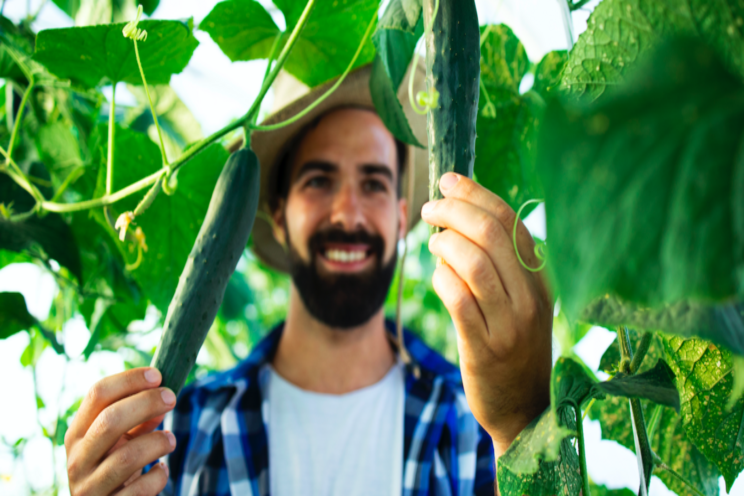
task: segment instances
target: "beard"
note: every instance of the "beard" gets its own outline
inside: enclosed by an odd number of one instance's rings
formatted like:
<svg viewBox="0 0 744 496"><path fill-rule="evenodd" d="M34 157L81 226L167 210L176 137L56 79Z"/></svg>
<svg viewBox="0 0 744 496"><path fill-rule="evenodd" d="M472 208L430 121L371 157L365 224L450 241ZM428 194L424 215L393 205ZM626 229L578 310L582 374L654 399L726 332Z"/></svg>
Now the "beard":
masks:
<svg viewBox="0 0 744 496"><path fill-rule="evenodd" d="M396 249L388 263L383 263L384 241L380 236L361 231L350 233L338 228L331 228L314 233L308 243L310 258L309 262L305 262L295 249L289 237L289 233L285 231L288 240L290 273L295 286L305 306L311 315L320 322L332 328L346 330L366 323L383 305L395 272L397 253ZM320 273L318 259L328 243L368 244L368 254L374 257L374 266L371 271L358 274L332 273Z"/></svg>

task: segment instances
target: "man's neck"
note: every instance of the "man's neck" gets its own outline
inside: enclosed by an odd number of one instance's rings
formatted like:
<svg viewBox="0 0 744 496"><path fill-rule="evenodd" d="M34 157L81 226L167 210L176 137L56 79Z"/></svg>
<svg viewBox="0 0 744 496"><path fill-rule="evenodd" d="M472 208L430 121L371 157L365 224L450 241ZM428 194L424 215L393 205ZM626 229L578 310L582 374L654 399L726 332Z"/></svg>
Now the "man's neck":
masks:
<svg viewBox="0 0 744 496"><path fill-rule="evenodd" d="M381 380L395 363L395 356L386 335L382 308L366 323L352 329L333 329L315 319L307 310L296 289L292 285L286 322L277 351L272 362L273 369L286 380L305 390L329 394L345 394L371 385Z"/></svg>

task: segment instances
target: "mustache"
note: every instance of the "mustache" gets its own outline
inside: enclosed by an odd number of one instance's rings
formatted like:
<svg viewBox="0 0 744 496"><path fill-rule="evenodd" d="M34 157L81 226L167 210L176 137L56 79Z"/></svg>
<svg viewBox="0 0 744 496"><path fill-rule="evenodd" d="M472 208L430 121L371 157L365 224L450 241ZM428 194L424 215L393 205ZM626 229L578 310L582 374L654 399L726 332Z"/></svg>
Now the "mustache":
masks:
<svg viewBox="0 0 744 496"><path fill-rule="evenodd" d="M360 230L349 232L337 227L333 227L318 231L311 236L308 243L309 250L313 258L324 249L325 245L329 243L356 244L365 244L369 246L370 253L378 256L380 262L384 251L384 240L380 235L368 233L367 231Z"/></svg>

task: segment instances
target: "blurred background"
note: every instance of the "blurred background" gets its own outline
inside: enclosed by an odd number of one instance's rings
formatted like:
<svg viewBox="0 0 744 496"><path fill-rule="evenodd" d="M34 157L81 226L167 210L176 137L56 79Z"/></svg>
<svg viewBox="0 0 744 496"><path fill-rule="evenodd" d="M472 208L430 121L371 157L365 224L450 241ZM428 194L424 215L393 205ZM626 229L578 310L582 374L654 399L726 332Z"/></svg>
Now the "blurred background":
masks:
<svg viewBox="0 0 744 496"><path fill-rule="evenodd" d="M0 269L0 291L17 291L24 295L30 313L41 322L60 318L58 338L64 346L64 354L36 346L28 333L22 332L0 342L0 495L67 494L65 448L60 444L67 426L88 388L100 378L129 368L146 365L160 337L160 315L154 307L148 308L145 319L130 323L126 333L112 336L99 343L95 350L85 350L91 334L80 314L64 311L65 297L50 270L32 263L15 263ZM284 317L288 296L289 279L262 266L247 250L230 284L223 307L198 358L194 377L232 367L249 353L253 345ZM182 120L193 140L208 135L244 113L257 94L266 68L266 61L231 62L205 32L194 31L200 44L184 73L172 76L171 87L186 107ZM563 49L586 28L586 20L598 1L593 1L571 14L571 26L567 26L561 0L476 0L481 24L506 23L523 43L531 61L538 62L548 51ZM426 246L428 227L420 223L408 237L409 249L405 269L402 312L404 323L453 362L457 362L454 327L430 283L434 262ZM614 442L601 440L600 422L585 420L589 473L594 482L612 488L638 488L637 464L634 454ZM2 14L15 22L39 12L32 26L35 32L48 28L72 26L74 22L52 2L43 0L6 0L2 2ZM162 0L151 18L170 19L194 18L196 26L218 2L202 0ZM614 333L595 326L572 349L596 372L601 355L615 337ZM123 84L117 86L116 103L123 109L140 107L142 101ZM544 210L538 207L525 222L535 237L545 238ZM396 278L386 305L387 314L394 317L398 283ZM283 16L269 1L261 0L281 29L285 28ZM651 486L651 495L672 494L655 476ZM744 483L739 480L729 494L744 496ZM521 85L524 92L532 85L532 74L527 73ZM555 340L555 357L561 355L563 343ZM271 93L264 102L264 115L271 106ZM112 88L106 88L103 93L110 99ZM721 495L726 493L721 480Z"/></svg>

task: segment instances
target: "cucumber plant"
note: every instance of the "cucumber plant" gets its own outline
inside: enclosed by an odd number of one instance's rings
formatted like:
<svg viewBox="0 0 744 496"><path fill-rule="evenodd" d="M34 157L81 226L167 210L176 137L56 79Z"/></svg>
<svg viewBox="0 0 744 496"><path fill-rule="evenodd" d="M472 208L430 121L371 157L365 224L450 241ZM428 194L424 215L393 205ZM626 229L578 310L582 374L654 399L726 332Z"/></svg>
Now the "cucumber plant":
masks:
<svg viewBox="0 0 744 496"><path fill-rule="evenodd" d="M16 24L0 16L0 154L0 267L33 260L55 277L60 289L51 317L42 322L28 314L18 293L0 293L1 339L27 330L30 341L20 362L34 368L46 346L70 359L57 331L80 314L92 334L82 356L104 349L127 351L131 365L147 365L153 356L131 345L128 324L145 319L148 306L164 317L163 343L153 358L173 390L195 375L191 367L206 334L208 354L238 359L231 325L247 313L219 304L224 291L228 306L240 307L260 293L276 317L284 311L267 288L281 279L242 255L256 277L249 285L233 270L245 247L257 201L258 165L248 148L229 156L223 145L237 134L258 128L259 107L279 71L284 69L311 87L374 61L370 88L376 108L392 133L405 142L419 147L396 96L409 66L425 44L428 92L411 96L414 108L427 114L431 173L425 180L436 198L440 176L449 170L473 177L526 216L538 200L545 200L550 255L544 267L562 307L553 327L562 349L551 376L551 406L521 433L496 467L501 495L606 494L609 490L590 482L581 421L586 417L600 421L603 435L636 452L643 495L653 475L679 495L717 495L719 476L730 490L744 466L744 450L740 441L744 411L744 174L742 167L744 48L744 8L739 0L720 0L715 6L678 0L601 0L574 46L547 54L534 65L510 27L479 22L473 0L390 0L380 18L377 0L276 2L287 24L283 31L258 1L220 1L199 25L232 61L269 60L259 95L244 115L207 137L179 135L177 121L158 106L172 75L183 71L197 47L193 21L139 19L157 8L157 1L116 0L94 11L69 2L54 2L75 19L76 27L33 32L31 19ZM601 357L602 381L572 349L594 324L613 330L619 339ZM425 313L442 306L429 289L422 293L425 278L398 281L399 308L415 304ZM141 88L141 107L116 105L117 82ZM61 443L72 406L43 428L52 443ZM410 252L431 271L425 248L412 246ZM564 12L584 7L587 2L565 0ZM114 94L106 104L101 90L108 85ZM250 343L261 337L251 320ZM413 317L423 329L431 319ZM535 81L525 92L525 76Z"/></svg>

